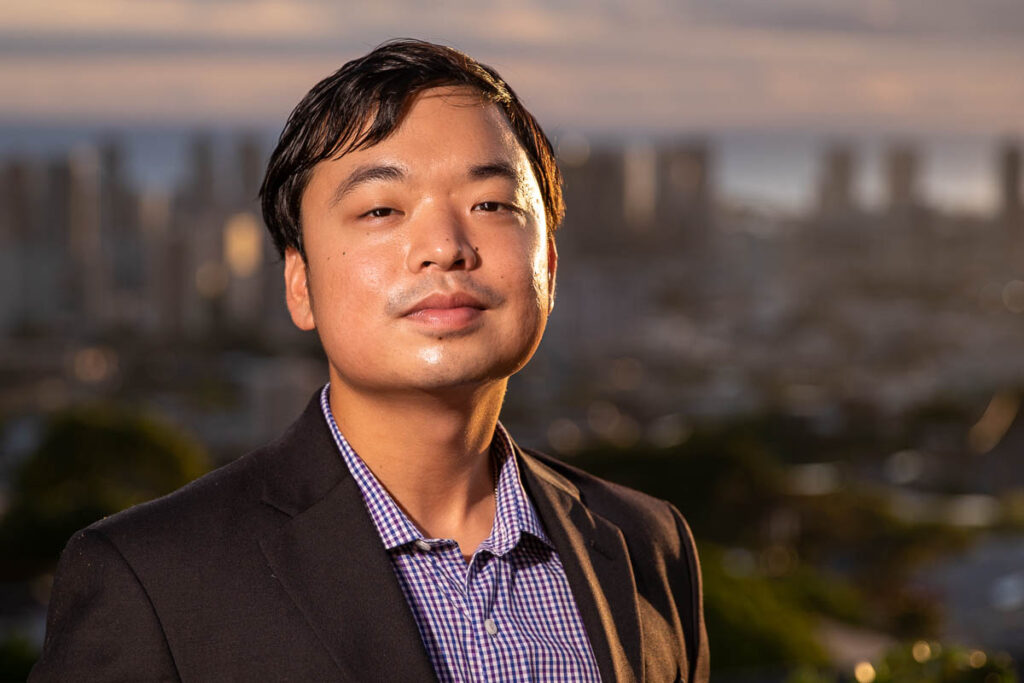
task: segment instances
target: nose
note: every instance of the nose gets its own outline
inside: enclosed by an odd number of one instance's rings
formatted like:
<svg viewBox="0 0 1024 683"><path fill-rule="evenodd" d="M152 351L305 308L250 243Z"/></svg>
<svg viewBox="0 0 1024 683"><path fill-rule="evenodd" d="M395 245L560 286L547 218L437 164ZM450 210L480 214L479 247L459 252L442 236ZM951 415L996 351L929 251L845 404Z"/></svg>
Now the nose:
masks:
<svg viewBox="0 0 1024 683"><path fill-rule="evenodd" d="M478 259L477 253L470 242L463 222L454 209L436 207L429 209L423 209L409 224L409 246L406 266L413 272L434 268L444 271L453 270L471 270L477 267Z"/></svg>

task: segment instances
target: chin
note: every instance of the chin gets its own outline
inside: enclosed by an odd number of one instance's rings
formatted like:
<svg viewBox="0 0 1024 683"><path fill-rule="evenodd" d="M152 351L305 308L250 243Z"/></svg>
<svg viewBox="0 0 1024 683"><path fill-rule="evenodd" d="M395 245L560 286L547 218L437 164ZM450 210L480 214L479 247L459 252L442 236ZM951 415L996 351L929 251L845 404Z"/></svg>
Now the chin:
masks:
<svg viewBox="0 0 1024 683"><path fill-rule="evenodd" d="M525 363L513 369L504 366L480 368L462 366L452 367L434 367L429 369L410 381L409 385L427 391L435 391L447 389L458 389L482 386L505 380Z"/></svg>
<svg viewBox="0 0 1024 683"><path fill-rule="evenodd" d="M460 389L472 387L479 387L505 381L513 374L526 365L532 355L532 347L529 354L521 353L502 358L445 358L429 365L422 366L408 377L408 386L414 386L425 391L435 391L447 389Z"/></svg>

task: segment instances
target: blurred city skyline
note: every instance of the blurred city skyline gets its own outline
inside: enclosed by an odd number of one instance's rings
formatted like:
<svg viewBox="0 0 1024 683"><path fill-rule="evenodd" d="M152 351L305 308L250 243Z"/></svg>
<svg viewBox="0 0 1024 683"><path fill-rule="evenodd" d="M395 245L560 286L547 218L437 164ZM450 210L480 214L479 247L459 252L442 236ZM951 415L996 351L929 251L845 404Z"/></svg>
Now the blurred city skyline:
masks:
<svg viewBox="0 0 1024 683"><path fill-rule="evenodd" d="M499 69L556 139L581 133L591 140L708 135L721 142L720 185L726 195L786 209L806 209L819 147L839 138L866 149L859 186L868 204L879 196L880 180L870 156L895 139L908 139L924 148L923 191L935 205L976 212L992 211L998 199L991 152L1003 140L1024 135L1024 83L1014 75L1024 71L1024 5L1006 0L984 0L967 6L952 2L813 2L806 0L760 3L748 0L611 2L399 2L350 8L322 1L163 0L156 2L58 0L44 5L20 1L0 4L0 89L13 95L0 102L0 154L39 152L49 142L95 138L94 130L141 137L169 128L250 127L270 136L277 134L292 106L315 81L387 38L409 35L454 45ZM180 168L159 151L129 161L141 182L168 185Z"/></svg>
<svg viewBox="0 0 1024 683"><path fill-rule="evenodd" d="M627 146L642 149L684 140L704 140L715 148L714 182L723 200L736 205L799 216L815 209L816 186L823 170L824 152L837 145L848 147L855 153L851 190L858 205L881 209L886 200L885 151L895 145L913 146L920 158L918 189L923 201L938 210L989 217L999 211L1000 196L998 150L1021 137L987 135L950 139L923 139L919 136L859 136L743 131L696 134L638 136L626 134L584 135L572 130L549 128L555 146L572 156L581 144L589 150ZM167 194L187 178L190 141L196 135L210 134L224 147L241 130L259 138L268 153L283 125L283 121L259 127L180 125L49 124L45 123L0 124L0 158L59 157L74 149L87 149L105 141L124 144L126 171L131 184L139 189Z"/></svg>

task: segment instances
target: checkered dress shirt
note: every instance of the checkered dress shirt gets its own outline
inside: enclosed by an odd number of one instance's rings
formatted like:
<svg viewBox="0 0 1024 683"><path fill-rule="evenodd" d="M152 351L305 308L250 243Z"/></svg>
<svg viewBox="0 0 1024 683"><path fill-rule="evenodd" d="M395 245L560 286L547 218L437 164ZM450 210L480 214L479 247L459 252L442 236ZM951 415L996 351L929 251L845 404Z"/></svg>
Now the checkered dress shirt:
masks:
<svg viewBox="0 0 1024 683"><path fill-rule="evenodd" d="M357 483L371 517L390 556L396 574L416 622L431 663L440 681L555 681L563 683L600 681L599 671L560 560L521 485L510 439L499 423L490 449L499 471L495 520L490 535L478 548L467 565L455 540L426 538L406 516L341 434L329 406L328 384L321 392L321 408L342 456Z"/></svg>

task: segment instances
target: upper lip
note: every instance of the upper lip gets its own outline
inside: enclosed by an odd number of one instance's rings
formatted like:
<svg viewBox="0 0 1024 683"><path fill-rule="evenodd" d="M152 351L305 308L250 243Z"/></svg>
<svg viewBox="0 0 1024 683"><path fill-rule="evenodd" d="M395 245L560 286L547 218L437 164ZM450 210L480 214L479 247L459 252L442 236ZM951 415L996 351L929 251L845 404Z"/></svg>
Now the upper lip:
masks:
<svg viewBox="0 0 1024 683"><path fill-rule="evenodd" d="M478 299L467 293L463 292L454 292L450 293L433 293L422 299L409 308L403 315L410 315L419 311L429 309L449 309L465 307L480 309L485 309L487 306Z"/></svg>

